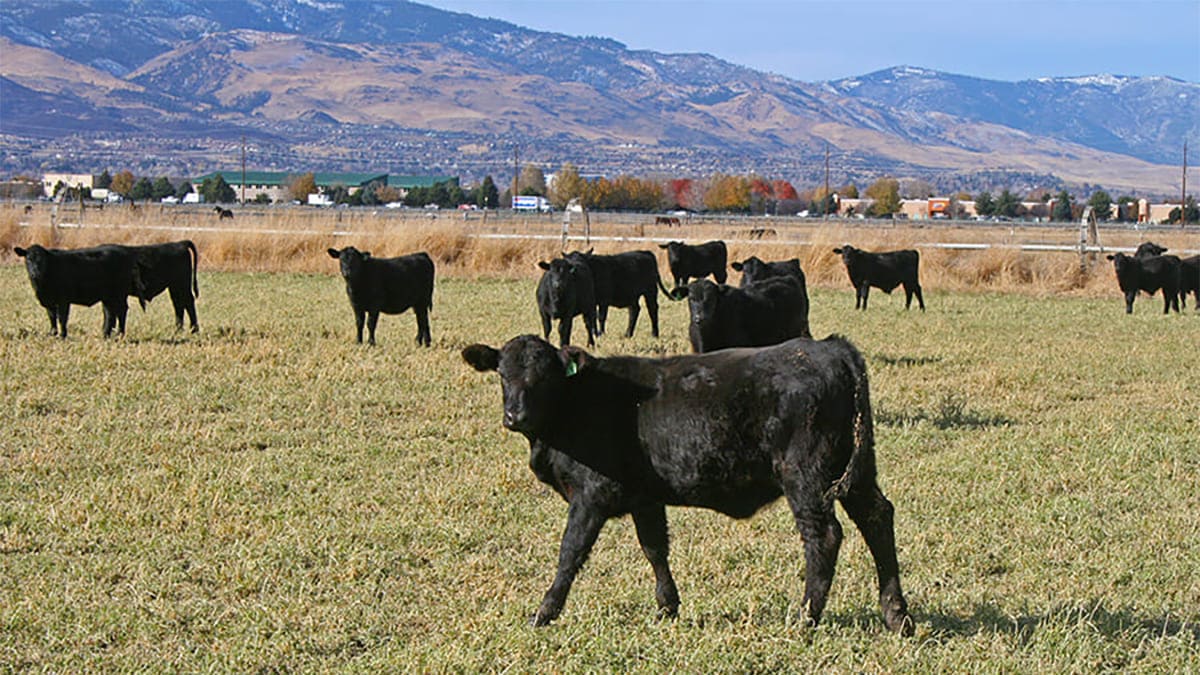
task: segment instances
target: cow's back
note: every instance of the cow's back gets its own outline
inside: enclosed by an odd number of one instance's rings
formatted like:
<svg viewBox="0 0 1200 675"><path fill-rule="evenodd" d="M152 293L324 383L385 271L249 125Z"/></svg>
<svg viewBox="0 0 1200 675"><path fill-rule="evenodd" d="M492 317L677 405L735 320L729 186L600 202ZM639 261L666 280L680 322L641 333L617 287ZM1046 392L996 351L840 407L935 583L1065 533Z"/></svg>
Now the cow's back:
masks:
<svg viewBox="0 0 1200 675"><path fill-rule="evenodd" d="M132 252L121 246L107 245L92 248L50 251L48 275L41 285L35 285L35 291L43 306L51 306L46 302L76 304L89 306L102 301L116 302L125 297L134 286L134 258Z"/></svg>
<svg viewBox="0 0 1200 675"><path fill-rule="evenodd" d="M395 258L369 258L363 261L362 274L348 281L348 290L353 306L368 311L377 311L389 314L397 314L413 307L431 307L434 282L434 263L426 253L420 252Z"/></svg>

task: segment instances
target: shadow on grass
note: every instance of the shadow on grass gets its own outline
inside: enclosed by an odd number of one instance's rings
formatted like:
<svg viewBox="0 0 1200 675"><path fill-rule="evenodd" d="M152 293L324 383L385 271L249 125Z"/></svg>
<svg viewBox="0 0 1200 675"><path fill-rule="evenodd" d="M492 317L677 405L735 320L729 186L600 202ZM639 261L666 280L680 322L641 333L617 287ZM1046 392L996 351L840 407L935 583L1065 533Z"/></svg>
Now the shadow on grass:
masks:
<svg viewBox="0 0 1200 675"><path fill-rule="evenodd" d="M1189 634L1192 640L1200 641L1200 616L1185 617L1168 614L1148 616L1130 607L1111 609L1098 602L1081 605L1061 605L1042 615L1032 614L1010 615L994 604L988 603L976 605L970 617L939 611L924 613L917 612L915 616L918 625L925 624L931 628L931 639L945 640L955 637L971 637L982 633L1011 634L1022 644L1028 643L1040 629L1051 625L1066 626L1084 625L1107 640L1153 640Z"/></svg>
<svg viewBox="0 0 1200 675"><path fill-rule="evenodd" d="M875 411L874 417L881 425L896 426L911 426L925 421L942 430L965 428L970 429L1014 425L1016 421L1004 415L969 409L965 397L950 395L942 397L933 410L926 411L919 409L913 412L894 412L885 408L881 408Z"/></svg>
<svg viewBox="0 0 1200 675"><path fill-rule="evenodd" d="M880 354L871 356L871 360L877 361L885 365L890 366L908 367L928 365L942 361L941 357L923 356L919 357L907 356L901 356L895 357L887 355Z"/></svg>

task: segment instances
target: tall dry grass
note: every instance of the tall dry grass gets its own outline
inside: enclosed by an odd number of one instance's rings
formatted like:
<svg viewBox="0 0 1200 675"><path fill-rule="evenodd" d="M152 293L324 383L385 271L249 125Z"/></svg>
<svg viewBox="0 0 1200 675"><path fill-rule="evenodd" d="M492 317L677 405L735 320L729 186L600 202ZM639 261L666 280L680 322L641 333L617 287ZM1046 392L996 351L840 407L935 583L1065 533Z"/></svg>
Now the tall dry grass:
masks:
<svg viewBox="0 0 1200 675"><path fill-rule="evenodd" d="M237 210L234 220L218 220L210 209L147 205L134 210L120 205L82 211L41 204L28 215L16 204L0 209L0 261L13 262L12 246L34 244L71 248L108 243L151 243L189 238L200 248L202 268L228 271L337 273L325 249L353 245L382 258L422 250L432 256L440 274L465 278L519 278L539 275L536 263L559 254L562 215L515 217L477 214L271 208ZM931 243L1074 245L1078 237L1077 227L1043 228L934 227L772 219L766 239L751 240L751 230L764 222L736 218L703 220L680 227L654 226L648 216L590 214L591 248L602 254L645 248L656 252L666 273L665 256L654 246L659 240L682 239L692 242L719 239L728 241L730 261L755 255L770 261L798 257L812 286L843 287L847 284L844 268L832 249L846 242L871 251L916 247L922 254L921 285L932 290L1010 292L1033 294L1110 295L1114 285L1110 264L1100 256L1092 256L1083 268L1074 252L1025 252L1012 248L965 250L934 247ZM1200 234L1193 228L1187 231L1160 231L1104 230L1100 242L1108 247L1132 247L1150 238L1177 251L1200 247ZM494 234L517 234L541 237L525 239L485 238ZM571 235L581 235L584 226L575 219ZM588 244L572 239L569 248L586 248Z"/></svg>

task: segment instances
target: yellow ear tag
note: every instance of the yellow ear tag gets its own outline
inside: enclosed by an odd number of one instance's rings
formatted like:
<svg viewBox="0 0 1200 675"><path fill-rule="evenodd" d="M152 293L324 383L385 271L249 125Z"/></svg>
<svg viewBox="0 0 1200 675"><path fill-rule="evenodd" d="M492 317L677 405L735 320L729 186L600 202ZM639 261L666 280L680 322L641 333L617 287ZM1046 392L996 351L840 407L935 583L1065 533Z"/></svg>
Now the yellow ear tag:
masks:
<svg viewBox="0 0 1200 675"><path fill-rule="evenodd" d="M566 367L566 376L569 377L576 375L578 372L578 368L577 364L573 361L569 361Z"/></svg>

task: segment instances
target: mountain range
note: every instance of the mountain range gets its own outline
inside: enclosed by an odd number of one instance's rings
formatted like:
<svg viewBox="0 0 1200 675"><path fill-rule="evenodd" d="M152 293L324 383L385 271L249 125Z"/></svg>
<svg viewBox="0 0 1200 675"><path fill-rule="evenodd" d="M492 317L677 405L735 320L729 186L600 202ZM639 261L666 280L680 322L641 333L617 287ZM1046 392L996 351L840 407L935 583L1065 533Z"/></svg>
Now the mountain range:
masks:
<svg viewBox="0 0 1200 675"><path fill-rule="evenodd" d="M835 181L867 181L880 175L909 176L959 188L1090 186L1149 194L1178 195L1183 141L1200 139L1200 85L1164 77L1101 76L1001 82L904 66L832 82L807 83L731 64L706 54L668 54L627 48L615 40L548 33L409 2L134 0L26 0L0 4L0 172L133 168L135 173L185 175L234 166L244 145L251 168L277 170L360 170L463 175L464 179L511 175L514 154L552 170L569 160L586 172L676 176L755 172L803 183L821 178L827 148Z"/></svg>

